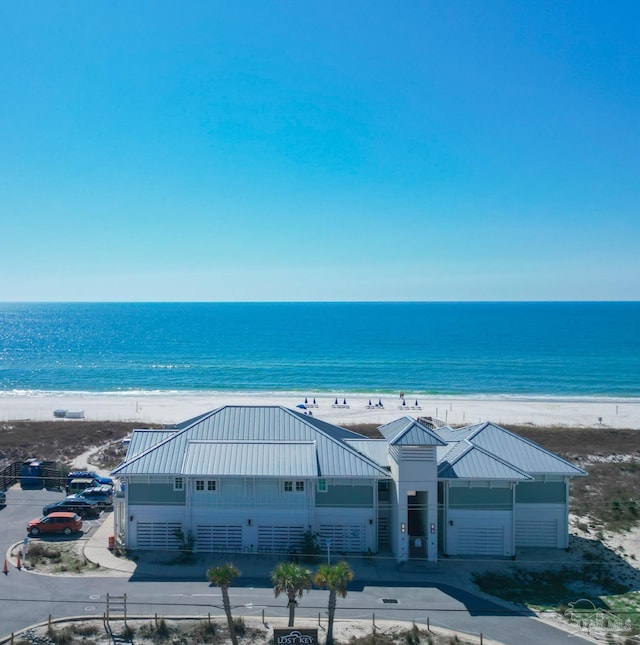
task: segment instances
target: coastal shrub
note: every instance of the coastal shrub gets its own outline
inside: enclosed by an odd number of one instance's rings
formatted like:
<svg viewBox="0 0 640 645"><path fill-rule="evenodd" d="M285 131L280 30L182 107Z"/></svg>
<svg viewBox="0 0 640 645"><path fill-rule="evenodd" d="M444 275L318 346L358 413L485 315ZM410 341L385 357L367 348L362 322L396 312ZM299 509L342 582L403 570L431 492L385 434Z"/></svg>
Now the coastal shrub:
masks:
<svg viewBox="0 0 640 645"><path fill-rule="evenodd" d="M235 632L238 637L244 637L247 632L245 621L242 617L235 617L234 622Z"/></svg>
<svg viewBox="0 0 640 645"><path fill-rule="evenodd" d="M310 527L303 533L300 545L300 553L301 551L303 561L308 562L312 562L316 560L318 555L321 553L321 548L319 542L319 533L315 532Z"/></svg>
<svg viewBox="0 0 640 645"><path fill-rule="evenodd" d="M46 561L51 562L57 562L61 560L62 554L59 547L40 542L39 542L29 544L29 551L28 549L27 557L32 566L42 563Z"/></svg>
<svg viewBox="0 0 640 645"><path fill-rule="evenodd" d="M412 625L411 629L406 630L400 634L407 645L418 645L421 641L420 632L415 622Z"/></svg>
<svg viewBox="0 0 640 645"><path fill-rule="evenodd" d="M59 629L52 627L47 630L48 641L54 645L70 645L74 640L74 633L72 624Z"/></svg>
<svg viewBox="0 0 640 645"><path fill-rule="evenodd" d="M155 643L163 643L169 640L176 629L170 627L164 618L161 618L153 623L144 624L139 628L138 633L141 638L150 640Z"/></svg>
<svg viewBox="0 0 640 645"><path fill-rule="evenodd" d="M214 622L208 621L201 621L193 628L189 634L191 641L195 644L208 643L212 642L217 633L218 628Z"/></svg>
<svg viewBox="0 0 640 645"><path fill-rule="evenodd" d="M194 558L194 553L196 540L195 536L191 530L186 533L180 528L176 528L174 531L174 535L180 543L180 555L175 559L176 563L187 564L192 562Z"/></svg>

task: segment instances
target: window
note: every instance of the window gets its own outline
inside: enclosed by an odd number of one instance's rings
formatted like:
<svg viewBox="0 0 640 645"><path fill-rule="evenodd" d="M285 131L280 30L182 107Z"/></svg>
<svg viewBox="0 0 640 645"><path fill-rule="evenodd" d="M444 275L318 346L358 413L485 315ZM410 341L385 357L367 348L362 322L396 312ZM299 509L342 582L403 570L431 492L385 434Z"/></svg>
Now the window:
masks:
<svg viewBox="0 0 640 645"><path fill-rule="evenodd" d="M207 483L207 490L210 492L212 492L216 491L216 481L214 480L208 480Z"/></svg>
<svg viewBox="0 0 640 645"><path fill-rule="evenodd" d="M296 481L296 492L303 492L304 490L304 481Z"/></svg>
<svg viewBox="0 0 640 645"><path fill-rule="evenodd" d="M284 484L284 491L287 492L292 492L293 490L293 482L291 481L285 481Z"/></svg>
<svg viewBox="0 0 640 645"><path fill-rule="evenodd" d="M182 477L176 477L174 480L174 490L179 491L185 490L184 489L184 481Z"/></svg>
<svg viewBox="0 0 640 645"><path fill-rule="evenodd" d="M294 492L294 481L284 481L284 492ZM304 492L304 481L295 481L295 492Z"/></svg>
<svg viewBox="0 0 640 645"><path fill-rule="evenodd" d="M317 482L317 491L320 492L327 492L327 486L326 479L318 479Z"/></svg>
<svg viewBox="0 0 640 645"><path fill-rule="evenodd" d="M205 487L204 486L204 480L196 480L196 491L204 491Z"/></svg>

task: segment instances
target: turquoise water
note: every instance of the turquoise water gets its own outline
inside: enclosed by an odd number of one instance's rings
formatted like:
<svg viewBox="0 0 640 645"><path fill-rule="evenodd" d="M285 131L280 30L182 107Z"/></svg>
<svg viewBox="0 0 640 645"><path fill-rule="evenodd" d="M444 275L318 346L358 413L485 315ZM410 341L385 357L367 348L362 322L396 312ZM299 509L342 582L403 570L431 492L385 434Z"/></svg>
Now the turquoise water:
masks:
<svg viewBox="0 0 640 645"><path fill-rule="evenodd" d="M231 391L396 392L400 390L437 395L564 397L640 397L640 303L627 303L162 303L0 304L0 391L82 391L89 392L222 390Z"/></svg>

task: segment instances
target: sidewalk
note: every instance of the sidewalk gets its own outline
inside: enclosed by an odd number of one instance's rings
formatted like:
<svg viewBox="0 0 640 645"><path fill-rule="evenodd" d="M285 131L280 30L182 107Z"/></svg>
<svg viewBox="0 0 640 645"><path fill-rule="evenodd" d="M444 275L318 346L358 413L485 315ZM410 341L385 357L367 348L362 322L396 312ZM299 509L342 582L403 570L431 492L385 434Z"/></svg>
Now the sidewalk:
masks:
<svg viewBox="0 0 640 645"><path fill-rule="evenodd" d="M283 554L238 553L218 555L209 553L193 555L193 561L188 563L179 562L173 552L142 551L133 553L133 558L117 557L108 549L109 538L114 532L112 514L109 514L101 525L90 536L84 548L84 555L87 560L100 565L100 569L107 569L117 574L137 579L185 579L204 580L208 569L231 560L242 572L242 578L246 581L258 582L263 581L270 585L270 577L275 564L287 558ZM354 579L362 583L374 584L408 582L421 584L429 581L453 583L449 575L444 576L445 571L439 563L406 563L399 566L389 552L374 557L352 556L346 557L354 573ZM313 568L314 564L308 564L309 568ZM336 561L342 558L336 556Z"/></svg>
<svg viewBox="0 0 640 645"><path fill-rule="evenodd" d="M87 560L98 565L104 569L108 569L114 572L118 572L127 577L131 576L136 570L136 562L126 558L116 557L108 547L109 543L109 537L114 534L113 514L111 512L96 530L92 534L84 547L84 555Z"/></svg>

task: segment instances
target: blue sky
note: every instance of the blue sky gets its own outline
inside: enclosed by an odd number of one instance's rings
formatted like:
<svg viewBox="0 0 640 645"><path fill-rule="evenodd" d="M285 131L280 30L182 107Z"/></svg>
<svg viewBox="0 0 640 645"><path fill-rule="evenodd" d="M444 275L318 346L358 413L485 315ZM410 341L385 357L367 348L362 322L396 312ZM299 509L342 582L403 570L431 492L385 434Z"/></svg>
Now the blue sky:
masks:
<svg viewBox="0 0 640 645"><path fill-rule="evenodd" d="M640 4L636 2L367 1L213 2L20 1L0 3L0 232L0 301L452 300L640 300Z"/></svg>

